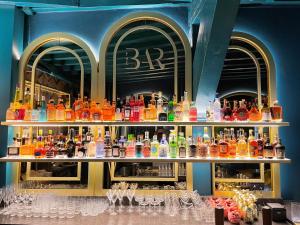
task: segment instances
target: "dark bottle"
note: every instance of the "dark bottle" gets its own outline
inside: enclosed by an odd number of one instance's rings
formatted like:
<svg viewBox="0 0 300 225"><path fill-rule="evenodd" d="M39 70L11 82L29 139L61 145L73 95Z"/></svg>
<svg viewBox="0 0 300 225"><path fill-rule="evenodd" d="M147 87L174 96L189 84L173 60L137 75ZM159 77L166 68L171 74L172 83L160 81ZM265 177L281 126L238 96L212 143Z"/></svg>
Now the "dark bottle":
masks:
<svg viewBox="0 0 300 225"><path fill-rule="evenodd" d="M266 142L264 146L263 152L264 158L272 159L274 156L274 149L272 145L270 143L270 139L268 138L267 137Z"/></svg>
<svg viewBox="0 0 300 225"><path fill-rule="evenodd" d="M109 132L110 131L106 131L105 138L105 145L104 149L105 153L105 157L112 157L112 153L111 138Z"/></svg>
<svg viewBox="0 0 300 225"><path fill-rule="evenodd" d="M258 147L258 158L263 158L264 156L263 150L264 148L264 139L262 138L260 133L259 132L257 141Z"/></svg>
<svg viewBox="0 0 300 225"><path fill-rule="evenodd" d="M76 144L74 141L74 129L70 129L69 134L69 138L66 144L67 148L66 146L67 156L69 158L74 157Z"/></svg>
<svg viewBox="0 0 300 225"><path fill-rule="evenodd" d="M119 139L120 146L120 150L119 148L120 156L118 157L122 158L125 158L126 154L126 144L125 146L126 139L125 141L124 136L121 136L120 141Z"/></svg>
<svg viewBox="0 0 300 225"><path fill-rule="evenodd" d="M224 100L223 115L223 120L228 121L232 121L234 119L233 114L233 110L232 112L230 104L225 98Z"/></svg>
<svg viewBox="0 0 300 225"><path fill-rule="evenodd" d="M285 157L285 147L286 146L282 145L282 142L280 138L279 137L277 145L275 146L276 158L280 159L284 159Z"/></svg>
<svg viewBox="0 0 300 225"><path fill-rule="evenodd" d="M196 157L197 153L197 147L195 141L193 137L189 137L188 141L189 143L189 157Z"/></svg>
<svg viewBox="0 0 300 225"><path fill-rule="evenodd" d="M138 137L138 141L136 142L135 149L135 156L139 158L143 156L143 144L142 135L139 135Z"/></svg>
<svg viewBox="0 0 300 225"><path fill-rule="evenodd" d="M131 107L129 102L130 96L126 96L126 102L124 107L123 108L124 114L123 119L124 117L124 121L129 121L130 119L131 111Z"/></svg>
<svg viewBox="0 0 300 225"><path fill-rule="evenodd" d="M164 102L162 105L162 107L161 111L158 116L158 120L161 121L168 121L168 103Z"/></svg>
<svg viewBox="0 0 300 225"><path fill-rule="evenodd" d="M118 140L114 140L114 142L112 146L112 156L115 157L119 157L120 155L120 147L118 143Z"/></svg>

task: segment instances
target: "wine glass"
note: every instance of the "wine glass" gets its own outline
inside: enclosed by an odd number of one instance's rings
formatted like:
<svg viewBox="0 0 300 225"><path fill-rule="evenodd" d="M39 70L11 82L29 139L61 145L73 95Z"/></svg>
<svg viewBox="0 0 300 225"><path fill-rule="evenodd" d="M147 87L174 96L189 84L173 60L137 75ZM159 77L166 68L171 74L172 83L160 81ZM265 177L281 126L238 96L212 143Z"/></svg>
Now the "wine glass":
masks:
<svg viewBox="0 0 300 225"><path fill-rule="evenodd" d="M126 191L126 197L128 198L129 202L129 207L128 212L131 212L129 213L133 212L133 210L132 201L135 194L135 190L133 189L129 189L127 190Z"/></svg>
<svg viewBox="0 0 300 225"><path fill-rule="evenodd" d="M112 209L112 213L111 211L110 215L117 215L117 213L115 211L115 204L118 198L117 190L111 190L113 191L111 200L112 200L113 205Z"/></svg>

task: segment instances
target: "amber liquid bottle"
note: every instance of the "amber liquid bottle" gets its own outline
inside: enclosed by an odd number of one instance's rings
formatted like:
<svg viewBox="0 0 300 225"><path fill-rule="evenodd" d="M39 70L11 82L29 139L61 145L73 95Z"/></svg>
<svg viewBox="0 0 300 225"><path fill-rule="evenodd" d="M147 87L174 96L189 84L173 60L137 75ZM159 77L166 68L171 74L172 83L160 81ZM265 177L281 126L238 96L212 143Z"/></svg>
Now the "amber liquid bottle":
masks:
<svg viewBox="0 0 300 225"><path fill-rule="evenodd" d="M268 138L267 137L266 142L264 146L263 152L264 156L264 158L271 159L273 158L275 154L274 153L274 149L272 145L270 143L270 139Z"/></svg>
<svg viewBox="0 0 300 225"><path fill-rule="evenodd" d="M248 146L249 153L250 157L254 158L258 157L258 144L257 140L253 135L253 130L249 130Z"/></svg>
<svg viewBox="0 0 300 225"><path fill-rule="evenodd" d="M282 121L283 116L282 115L282 107L279 105L277 99L274 103L274 105L270 108L271 112L272 120L275 121L279 122Z"/></svg>
<svg viewBox="0 0 300 225"><path fill-rule="evenodd" d="M209 146L209 156L212 157L217 157L219 156L219 152L218 141L216 138L212 138L211 141L211 142Z"/></svg>
<svg viewBox="0 0 300 225"><path fill-rule="evenodd" d="M63 100L60 96L58 99L58 103L56 107L56 120L59 121L64 121L65 119L65 107L63 101Z"/></svg>
<svg viewBox="0 0 300 225"><path fill-rule="evenodd" d="M54 100L52 99L50 99L48 104L47 107L47 117L48 121L55 121L56 119L56 108L54 104Z"/></svg>
<svg viewBox="0 0 300 225"><path fill-rule="evenodd" d="M264 146L264 140L259 132L257 139L258 149L258 158L263 158L264 156L263 152Z"/></svg>
<svg viewBox="0 0 300 225"><path fill-rule="evenodd" d="M231 158L235 158L237 153L237 144L234 132L234 128L231 128L230 131L229 149L229 157Z"/></svg>
<svg viewBox="0 0 300 225"><path fill-rule="evenodd" d="M245 139L244 130L240 130L239 141L238 139L237 149L237 153L239 157L248 157L249 153L248 155L248 147Z"/></svg>
<svg viewBox="0 0 300 225"><path fill-rule="evenodd" d="M260 121L262 118L261 112L260 111L257 105L258 104L253 103L251 108L249 112L249 120L252 121Z"/></svg>
<svg viewBox="0 0 300 225"><path fill-rule="evenodd" d="M75 120L81 120L81 116L83 107L83 102L80 96L81 95L78 95L78 99L74 102L73 107L74 108Z"/></svg>
<svg viewBox="0 0 300 225"><path fill-rule="evenodd" d="M219 157L223 158L227 158L229 155L229 143L225 140L225 136L224 136L223 132L220 132L219 148Z"/></svg>

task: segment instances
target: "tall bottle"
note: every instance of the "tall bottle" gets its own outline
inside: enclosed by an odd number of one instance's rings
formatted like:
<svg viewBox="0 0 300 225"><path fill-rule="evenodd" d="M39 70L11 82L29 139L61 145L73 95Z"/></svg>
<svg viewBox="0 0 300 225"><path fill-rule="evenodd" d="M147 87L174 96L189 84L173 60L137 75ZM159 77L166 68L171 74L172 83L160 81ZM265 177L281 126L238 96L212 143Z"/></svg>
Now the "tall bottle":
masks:
<svg viewBox="0 0 300 225"><path fill-rule="evenodd" d="M90 157L96 157L96 141L95 143L94 138L92 135L91 140L88 144L87 151L87 156Z"/></svg>
<svg viewBox="0 0 300 225"><path fill-rule="evenodd" d="M223 132L220 132L219 148L219 157L226 158L229 156L229 144L226 139Z"/></svg>
<svg viewBox="0 0 300 225"><path fill-rule="evenodd" d="M96 141L96 157L99 158L103 158L105 156L105 152L104 148L105 146L104 139L103 139L101 130L99 127L98 132L98 137Z"/></svg>
<svg viewBox="0 0 300 225"><path fill-rule="evenodd" d="M235 158L237 154L237 144L234 132L234 128L231 128L230 131L229 147L229 157L231 158Z"/></svg>
<svg viewBox="0 0 300 225"><path fill-rule="evenodd" d="M151 157L158 157L159 147L159 143L157 139L157 135L153 135L153 139L151 143Z"/></svg>
<svg viewBox="0 0 300 225"><path fill-rule="evenodd" d="M174 121L175 117L174 106L174 101L176 101L176 97L175 94L171 100L171 97L168 103L168 121Z"/></svg>
<svg viewBox="0 0 300 225"><path fill-rule="evenodd" d="M140 112L139 107L140 109L139 105L139 101L138 96L136 93L134 100L135 99L133 110L133 121L140 121Z"/></svg>
<svg viewBox="0 0 300 225"><path fill-rule="evenodd" d="M143 149L142 154L143 152L143 157L150 157L151 153L151 145L149 136L149 132L147 130L145 133L145 138L143 144Z"/></svg>
<svg viewBox="0 0 300 225"><path fill-rule="evenodd" d="M74 102L73 106L75 115L75 120L81 120L82 111L84 106L83 105L83 101L80 95L78 95L78 99Z"/></svg>
<svg viewBox="0 0 300 225"><path fill-rule="evenodd" d="M120 140L119 141L120 148L119 149L119 157L121 158L125 158L126 156L126 147L125 143L126 141L124 137L125 136L121 136Z"/></svg>
<svg viewBox="0 0 300 225"><path fill-rule="evenodd" d="M70 129L69 132L69 136L67 141L66 144L67 157L70 158L74 157L75 154L76 144L74 140L75 133L74 129Z"/></svg>
<svg viewBox="0 0 300 225"><path fill-rule="evenodd" d="M169 150L169 146L167 141L166 136L167 135L163 134L159 147L159 157L167 157L168 155Z"/></svg>
<svg viewBox="0 0 300 225"><path fill-rule="evenodd" d="M112 146L112 156L115 157L119 157L120 155L120 146L117 139L115 139Z"/></svg>
<svg viewBox="0 0 300 225"><path fill-rule="evenodd" d="M14 120L16 119L16 115L14 105L14 103L10 103L10 107L7 109L6 114L6 120Z"/></svg>
<svg viewBox="0 0 300 225"><path fill-rule="evenodd" d="M261 113L256 103L254 102L252 105L252 106L249 112L249 120L252 121L259 121L263 118L262 117Z"/></svg>
<svg viewBox="0 0 300 225"><path fill-rule="evenodd" d="M122 116L123 118L122 113L122 106L120 98L117 98L116 104L115 117L115 121L121 121L123 120Z"/></svg>
<svg viewBox="0 0 300 225"><path fill-rule="evenodd" d="M81 120L86 121L90 120L90 109L89 102L87 96L84 97L83 107L81 115Z"/></svg>
<svg viewBox="0 0 300 225"><path fill-rule="evenodd" d="M109 131L106 131L105 138L105 145L104 149L105 153L105 157L112 157L112 150L111 139Z"/></svg>
<svg viewBox="0 0 300 225"><path fill-rule="evenodd" d="M130 96L126 96L126 100L124 108L124 121L130 121L131 109L129 101L130 100Z"/></svg>
<svg viewBox="0 0 300 225"><path fill-rule="evenodd" d="M188 94L186 90L184 93L184 98L182 104L183 122L184 121L189 121L190 105L188 98Z"/></svg>
<svg viewBox="0 0 300 225"><path fill-rule="evenodd" d="M242 130L240 130L239 140L238 141L237 148L237 152L239 157L248 157L249 153L248 155L248 148L247 144L245 140L244 131Z"/></svg>
<svg viewBox="0 0 300 225"><path fill-rule="evenodd" d="M263 139L261 134L259 132L258 134L257 140L258 148L258 158L263 158L264 156L263 152L264 146L264 139Z"/></svg>
<svg viewBox="0 0 300 225"><path fill-rule="evenodd" d="M249 131L248 144L248 149L250 157L256 158L257 156L258 158L258 143L256 137L254 137L253 132L254 131L250 129Z"/></svg>
<svg viewBox="0 0 300 225"><path fill-rule="evenodd" d="M219 98L216 98L213 104L213 109L214 121L221 121L221 104Z"/></svg>
<svg viewBox="0 0 300 225"><path fill-rule="evenodd" d="M26 88L24 95L24 99L23 106L25 110L24 120L29 121L31 121L32 113L32 108L30 100L30 89L28 88Z"/></svg>
<svg viewBox="0 0 300 225"><path fill-rule="evenodd" d="M47 106L47 117L48 121L55 121L56 119L56 108L54 103L54 99L51 98L49 101L49 102Z"/></svg>
<svg viewBox="0 0 300 225"><path fill-rule="evenodd" d="M139 121L144 121L144 113L145 109L144 96L142 95L140 95L139 102Z"/></svg>
<svg viewBox="0 0 300 225"><path fill-rule="evenodd" d="M180 102L176 102L175 106L173 107L175 107L174 111L175 115L175 119L173 120L178 121L182 121L183 119L182 105L182 101Z"/></svg>
<svg viewBox="0 0 300 225"><path fill-rule="evenodd" d="M135 145L134 138L132 134L128 134L128 138L126 152L126 157L135 157Z"/></svg>
<svg viewBox="0 0 300 225"><path fill-rule="evenodd" d="M211 142L209 146L209 153L210 157L218 157L219 155L219 151L218 140L216 138L212 138Z"/></svg>
<svg viewBox="0 0 300 225"><path fill-rule="evenodd" d="M39 115L40 115L39 117L39 121L43 122L47 121L47 112L46 105L45 96L42 96L40 104L39 112L40 110Z"/></svg>
<svg viewBox="0 0 300 225"><path fill-rule="evenodd" d="M140 134L137 139L137 141L135 145L135 155L138 159L139 158L143 156L142 151L143 153L143 144L142 137Z"/></svg>
<svg viewBox="0 0 300 225"><path fill-rule="evenodd" d="M172 158L176 158L177 156L177 152L178 148L176 139L175 134L173 131L170 135L169 140L169 157Z"/></svg>
<svg viewBox="0 0 300 225"><path fill-rule="evenodd" d="M185 158L186 156L186 140L184 136L184 133L183 132L179 132L178 144L179 150L179 157L181 158Z"/></svg>
<svg viewBox="0 0 300 225"><path fill-rule="evenodd" d="M157 108L157 120L159 117L160 113L164 112L163 111L163 105L162 92L158 92Z"/></svg>
<svg viewBox="0 0 300 225"><path fill-rule="evenodd" d="M197 108L195 104L195 102L191 102L189 113L189 121L196 122L197 120Z"/></svg>
<svg viewBox="0 0 300 225"><path fill-rule="evenodd" d="M150 103L150 120L157 120L157 113L156 104L155 95L156 94L152 93Z"/></svg>
<svg viewBox="0 0 300 225"><path fill-rule="evenodd" d="M65 121L65 108L63 100L59 95L58 102L58 103L56 107L56 120L59 121Z"/></svg>

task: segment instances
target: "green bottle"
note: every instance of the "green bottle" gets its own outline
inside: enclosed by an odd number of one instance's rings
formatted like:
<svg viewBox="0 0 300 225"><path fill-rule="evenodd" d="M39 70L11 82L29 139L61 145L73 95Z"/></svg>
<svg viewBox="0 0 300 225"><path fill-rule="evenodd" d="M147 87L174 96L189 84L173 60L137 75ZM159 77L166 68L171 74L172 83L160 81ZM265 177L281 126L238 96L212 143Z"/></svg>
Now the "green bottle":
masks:
<svg viewBox="0 0 300 225"><path fill-rule="evenodd" d="M175 135L171 133L170 135L169 142L169 157L172 158L176 158L177 156L177 150L178 148L176 139Z"/></svg>
<svg viewBox="0 0 300 225"><path fill-rule="evenodd" d="M170 122L174 121L175 115L174 108L174 104L176 104L176 96L174 95L172 100L171 98L168 104L168 121L172 121Z"/></svg>

